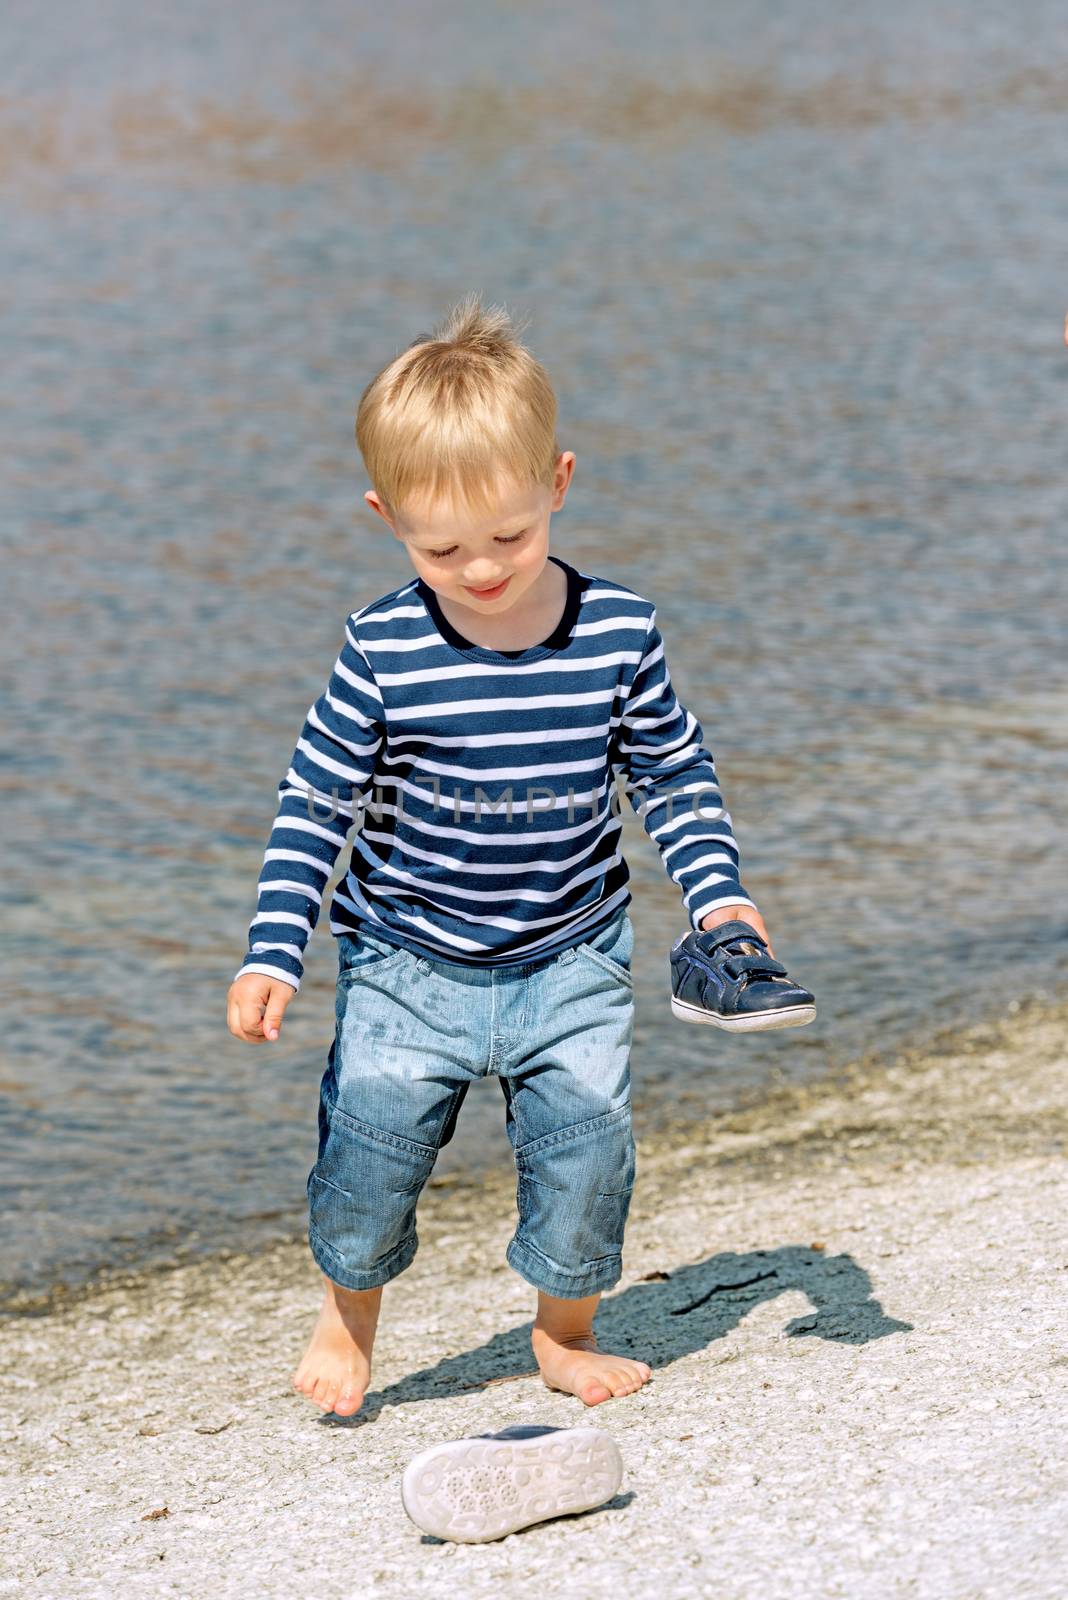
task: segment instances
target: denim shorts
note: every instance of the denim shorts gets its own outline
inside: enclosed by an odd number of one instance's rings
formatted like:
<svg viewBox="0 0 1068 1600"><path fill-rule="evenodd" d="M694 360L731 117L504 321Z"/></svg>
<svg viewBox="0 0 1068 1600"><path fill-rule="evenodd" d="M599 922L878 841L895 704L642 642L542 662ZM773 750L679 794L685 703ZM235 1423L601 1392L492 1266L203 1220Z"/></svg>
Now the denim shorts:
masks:
<svg viewBox="0 0 1068 1600"><path fill-rule="evenodd" d="M337 1285L355 1290L383 1285L409 1266L417 1250L416 1205L440 1149L450 1138L468 1086L478 1078L495 1074L504 1093L506 1126L516 1162L518 1224L506 1254L510 1265L531 1285L557 1297L582 1297L614 1286L621 1274L621 1246L635 1173L628 1069L633 1028L632 925L625 909L588 940L529 965L477 967L436 960L393 945L370 931L340 935L335 1033L320 1091L318 1159L308 1178L310 1246L318 1266Z"/></svg>

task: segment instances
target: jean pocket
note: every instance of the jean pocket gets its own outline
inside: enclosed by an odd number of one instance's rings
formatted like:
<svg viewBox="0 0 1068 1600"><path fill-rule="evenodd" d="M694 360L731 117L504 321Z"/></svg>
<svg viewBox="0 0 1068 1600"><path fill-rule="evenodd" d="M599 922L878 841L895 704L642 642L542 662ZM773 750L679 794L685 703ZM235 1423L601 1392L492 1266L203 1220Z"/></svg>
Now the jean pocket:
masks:
<svg viewBox="0 0 1068 1600"><path fill-rule="evenodd" d="M338 937L339 970L338 983L353 982L363 974L373 971L377 973L402 961L409 953L404 947L393 945L378 937L359 934L350 936L343 934Z"/></svg>
<svg viewBox="0 0 1068 1600"><path fill-rule="evenodd" d="M599 933L590 941L577 945L578 953L588 958L629 988L633 988L633 978L630 968L630 961L633 945L633 929L629 917L625 916Z"/></svg>

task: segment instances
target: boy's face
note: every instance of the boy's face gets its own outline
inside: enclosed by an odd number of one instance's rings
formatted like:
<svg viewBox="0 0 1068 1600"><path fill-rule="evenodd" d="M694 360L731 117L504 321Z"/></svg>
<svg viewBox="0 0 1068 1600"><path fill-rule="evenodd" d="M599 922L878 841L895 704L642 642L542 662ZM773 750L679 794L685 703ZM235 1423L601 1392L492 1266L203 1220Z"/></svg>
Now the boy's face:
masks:
<svg viewBox="0 0 1068 1600"><path fill-rule="evenodd" d="M501 479L491 512L478 516L443 501L412 503L391 515L373 490L366 493L365 500L388 522L396 536L404 543L417 573L440 596L481 613L504 614L531 592L547 562L551 514L563 505L575 461L573 452L563 452L557 461L553 486L518 484L512 479Z"/></svg>

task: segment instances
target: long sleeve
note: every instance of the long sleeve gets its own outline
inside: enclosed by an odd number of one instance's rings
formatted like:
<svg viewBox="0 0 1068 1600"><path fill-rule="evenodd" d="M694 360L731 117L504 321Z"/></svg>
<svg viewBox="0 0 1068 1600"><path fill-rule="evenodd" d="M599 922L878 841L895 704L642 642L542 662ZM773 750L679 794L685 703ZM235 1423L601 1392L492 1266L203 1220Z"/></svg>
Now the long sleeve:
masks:
<svg viewBox="0 0 1068 1600"><path fill-rule="evenodd" d="M303 954L318 919L325 888L353 821L355 807L370 789L376 756L384 735L382 697L365 656L356 639L351 615L346 625L345 638L326 687L308 711L290 766L278 789L279 808L266 847L259 883L257 911L249 927L249 950L238 974L259 971L299 988L303 972Z"/></svg>
<svg viewBox="0 0 1068 1600"><path fill-rule="evenodd" d="M692 928L699 929L702 918L718 906L737 903L756 907L740 883L738 849L732 833L731 817L724 807L712 756L704 746L701 724L675 697L654 610L650 617L643 656L629 689L615 743L617 768L624 772L629 801L658 849L668 875L681 888Z"/></svg>

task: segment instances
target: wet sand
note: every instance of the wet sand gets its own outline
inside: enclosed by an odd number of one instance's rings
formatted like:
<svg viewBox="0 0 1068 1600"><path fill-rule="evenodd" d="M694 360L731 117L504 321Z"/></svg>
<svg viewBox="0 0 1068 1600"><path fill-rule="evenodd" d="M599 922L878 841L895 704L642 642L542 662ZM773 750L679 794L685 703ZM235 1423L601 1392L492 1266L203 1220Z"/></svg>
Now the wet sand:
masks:
<svg viewBox="0 0 1068 1600"><path fill-rule="evenodd" d="M601 1340L650 1360L655 1380L640 1395L587 1410L530 1377L527 1289L502 1260L512 1225L512 1184L495 1175L475 1185L440 1181L424 1197L417 1262L387 1292L373 1390L357 1419L324 1419L288 1385L319 1299L316 1275L303 1243L110 1281L46 1314L9 1320L2 1329L4 1495L0 1591L30 1595L487 1596L525 1592L532 1582L593 1597L662 1592L677 1596L1062 1596L1068 1561L1068 1366L1067 1008L1030 1002L1002 1021L942 1038L885 1066L862 1065L818 1085L784 1087L751 1107L643 1144L624 1278L599 1317ZM523 1422L569 1425L594 1421L616 1437L627 1465L622 1493L605 1508L479 1547L425 1540L404 1518L398 1486L405 1461L428 1443Z"/></svg>

